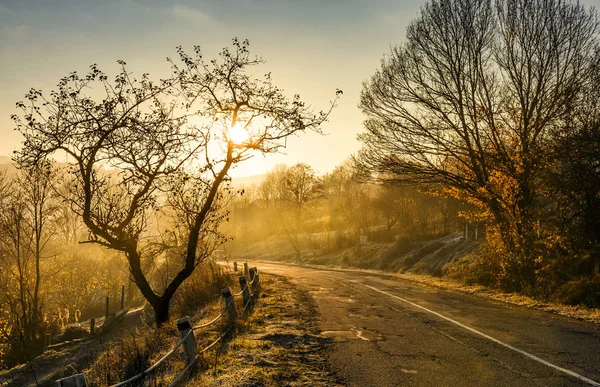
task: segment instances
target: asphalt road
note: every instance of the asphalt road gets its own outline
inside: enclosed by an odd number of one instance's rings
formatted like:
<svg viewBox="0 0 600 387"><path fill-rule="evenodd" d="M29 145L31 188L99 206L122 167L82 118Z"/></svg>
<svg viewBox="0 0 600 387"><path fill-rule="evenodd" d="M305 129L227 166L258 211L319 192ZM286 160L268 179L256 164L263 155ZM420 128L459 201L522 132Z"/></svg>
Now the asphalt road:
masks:
<svg viewBox="0 0 600 387"><path fill-rule="evenodd" d="M333 368L349 386L556 386L600 385L600 325L581 322L551 314L482 298L443 290L390 276L354 271L344 271L317 269L263 262L250 263L265 272L285 276L300 289L311 294L317 304L319 325L323 335L332 339L328 357Z"/></svg>

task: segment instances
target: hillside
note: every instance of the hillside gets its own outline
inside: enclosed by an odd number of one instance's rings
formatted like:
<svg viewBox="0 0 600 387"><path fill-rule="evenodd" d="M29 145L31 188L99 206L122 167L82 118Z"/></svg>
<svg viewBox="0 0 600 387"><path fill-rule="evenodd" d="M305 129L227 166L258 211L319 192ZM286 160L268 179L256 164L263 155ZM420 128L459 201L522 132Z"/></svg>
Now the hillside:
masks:
<svg viewBox="0 0 600 387"><path fill-rule="evenodd" d="M414 238L401 238L392 243L372 243L336 249L328 248L311 248L310 235L302 235L304 248L302 248L299 257L285 237L281 235L277 235L256 243L240 246L231 246L230 251L232 256L239 260L265 259L279 261L352 268L382 270L392 272L424 274L440 277L447 274L451 266L464 264L480 247L480 243L463 240L460 233L440 237L424 239Z"/></svg>
<svg viewBox="0 0 600 387"><path fill-rule="evenodd" d="M1 156L0 154L0 173L5 172L9 174L9 175L15 173L16 169L12 162L11 158L7 156Z"/></svg>

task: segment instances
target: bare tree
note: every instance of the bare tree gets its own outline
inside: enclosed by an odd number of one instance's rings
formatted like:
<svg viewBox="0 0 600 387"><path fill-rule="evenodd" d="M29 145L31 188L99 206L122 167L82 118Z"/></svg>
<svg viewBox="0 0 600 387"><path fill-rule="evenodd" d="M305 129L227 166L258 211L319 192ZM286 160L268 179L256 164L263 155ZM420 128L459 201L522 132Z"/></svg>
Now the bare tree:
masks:
<svg viewBox="0 0 600 387"><path fill-rule="evenodd" d="M374 200L374 204L377 208L385 221L385 225L388 232L399 223L400 227L407 227L412 221L410 211L414 204L414 197L415 193L413 187L401 186L382 186L379 190Z"/></svg>
<svg viewBox="0 0 600 387"><path fill-rule="evenodd" d="M310 166L304 163L298 163L286 169L286 173L283 177L283 200L291 207L290 212L291 218L287 223L282 216L284 230L287 237L296 252L297 259L300 259L301 249L301 240L300 236L304 231L305 214L307 206L310 202L316 198L320 191L320 183L313 170Z"/></svg>
<svg viewBox="0 0 600 387"><path fill-rule="evenodd" d="M50 184L51 170L49 164L43 164L28 170L22 170L10 180L0 181L0 221L0 268L8 275L3 284L2 299L2 307L10 311L10 331L8 340L18 339L25 346L40 338L40 334L43 299L41 288L42 280L41 266L43 255L52 236L52 216L56 207Z"/></svg>
<svg viewBox="0 0 600 387"><path fill-rule="evenodd" d="M570 239L581 247L595 249L600 239L600 172L598 165L600 158L600 45L596 52L596 59L592 76L586 80L584 99L570 106L571 110L567 124L556 136L551 153L554 157L554 162L545 176L545 184L549 198L546 211L549 212L549 223L558 228L559 232L568 235ZM596 260L600 263L600 256L596 256Z"/></svg>
<svg viewBox="0 0 600 387"><path fill-rule="evenodd" d="M299 163L290 167L287 171L285 178L285 199L301 212L304 206L318 195L320 191L320 184L319 180L316 176L314 170L308 165L304 163Z"/></svg>
<svg viewBox="0 0 600 387"><path fill-rule="evenodd" d="M411 183L442 184L481 204L485 211L490 211L508 248L514 248L531 234L536 208L536 188L540 171L547 162L547 144L552 133L564 125L569 106L582 98L582 85L590 74L594 46L598 45L598 19L595 11L577 3L555 0L498 0L494 4L489 0L432 0L424 6L419 17L408 26L406 43L396 47L382 61L381 69L364 85L360 106L366 115L366 132L359 136L364 146L358 158L363 167L384 177Z"/></svg>
<svg viewBox="0 0 600 387"><path fill-rule="evenodd" d="M71 192L66 198L80 215L90 231L89 241L123 252L127 258L130 274L143 295L153 307L158 325L169 318L169 302L180 285L209 254L212 236L218 236L218 224L227 217L219 211L220 189L234 165L252 156L252 152L266 153L275 152L282 146L286 137L304 130L318 130L320 124L326 120L328 112L315 113L296 96L291 101L271 82L269 74L262 80L253 79L245 71L264 62L249 55L248 42L233 40L233 50L223 49L218 58L206 63L197 46L194 57L188 56L182 48L178 48L179 61L169 60L173 69L172 77L153 83L147 74L143 74L139 81L133 78L121 60L122 69L113 82L94 65L86 76L81 79L75 72L61 80L57 89L46 99L38 89L27 93L27 103L17 103L23 114L13 116L25 140L17 158L24 164L34 164L57 153L66 153L71 161ZM178 270L162 292L153 287L144 271L145 252L152 253L153 249L145 250L148 219L165 208L183 216L187 230ZM90 87L103 92L100 97L91 97L85 94Z"/></svg>
<svg viewBox="0 0 600 387"><path fill-rule="evenodd" d="M335 219L343 226L348 227L358 233L367 233L373 225L376 213L374 201L372 193L373 186L368 184L361 182L354 167L354 164L349 161L345 161L331 172L323 177L323 184L326 194L329 206L330 218Z"/></svg>

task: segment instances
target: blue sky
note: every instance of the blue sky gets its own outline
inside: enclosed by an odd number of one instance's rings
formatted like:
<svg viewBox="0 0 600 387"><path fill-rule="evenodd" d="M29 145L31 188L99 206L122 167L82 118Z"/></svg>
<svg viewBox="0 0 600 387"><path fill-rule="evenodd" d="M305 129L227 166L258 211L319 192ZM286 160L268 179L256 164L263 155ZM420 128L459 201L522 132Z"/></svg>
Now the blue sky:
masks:
<svg viewBox="0 0 600 387"><path fill-rule="evenodd" d="M355 137L361 130L363 118L357 106L362 82L369 78L391 46L403 41L408 22L416 17L422 1L280 0L161 1L157 0L91 1L52 0L28 1L0 0L0 155L8 155L19 147L20 139L9 117L14 111L14 105L31 86L48 92L62 76L74 70L85 72L90 64L97 63L109 75L117 70L116 59L125 59L131 71L148 72L158 77L169 69L164 57L175 55L175 47L179 45L190 48L196 44L202 46L205 56L212 57L234 37L250 40L252 52L266 59L265 72L272 72L273 81L291 95L298 93L316 108L325 108L337 88L344 90L344 96L324 128L327 135L306 134L289 140L285 154L256 157L233 172L234 176L260 174L279 162L290 163L306 161L321 173L328 172L360 147ZM597 4L599 0L585 0L585 4Z"/></svg>

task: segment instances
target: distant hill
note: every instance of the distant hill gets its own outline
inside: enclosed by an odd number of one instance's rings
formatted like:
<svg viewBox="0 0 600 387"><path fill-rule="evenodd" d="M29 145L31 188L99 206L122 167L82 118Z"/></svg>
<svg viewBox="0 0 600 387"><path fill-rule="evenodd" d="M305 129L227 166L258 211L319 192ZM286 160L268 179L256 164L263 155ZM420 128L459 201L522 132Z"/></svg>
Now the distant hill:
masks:
<svg viewBox="0 0 600 387"><path fill-rule="evenodd" d="M249 187L253 185L260 185L264 180L267 174L257 175L244 177L240 177L232 178L231 182L233 187ZM0 155L0 171L6 171L11 173L17 170L12 164L11 157L5 156Z"/></svg>
<svg viewBox="0 0 600 387"><path fill-rule="evenodd" d="M1 156L0 154L0 172L6 172L10 175L16 172L16 169L12 163L11 158L8 156Z"/></svg>

